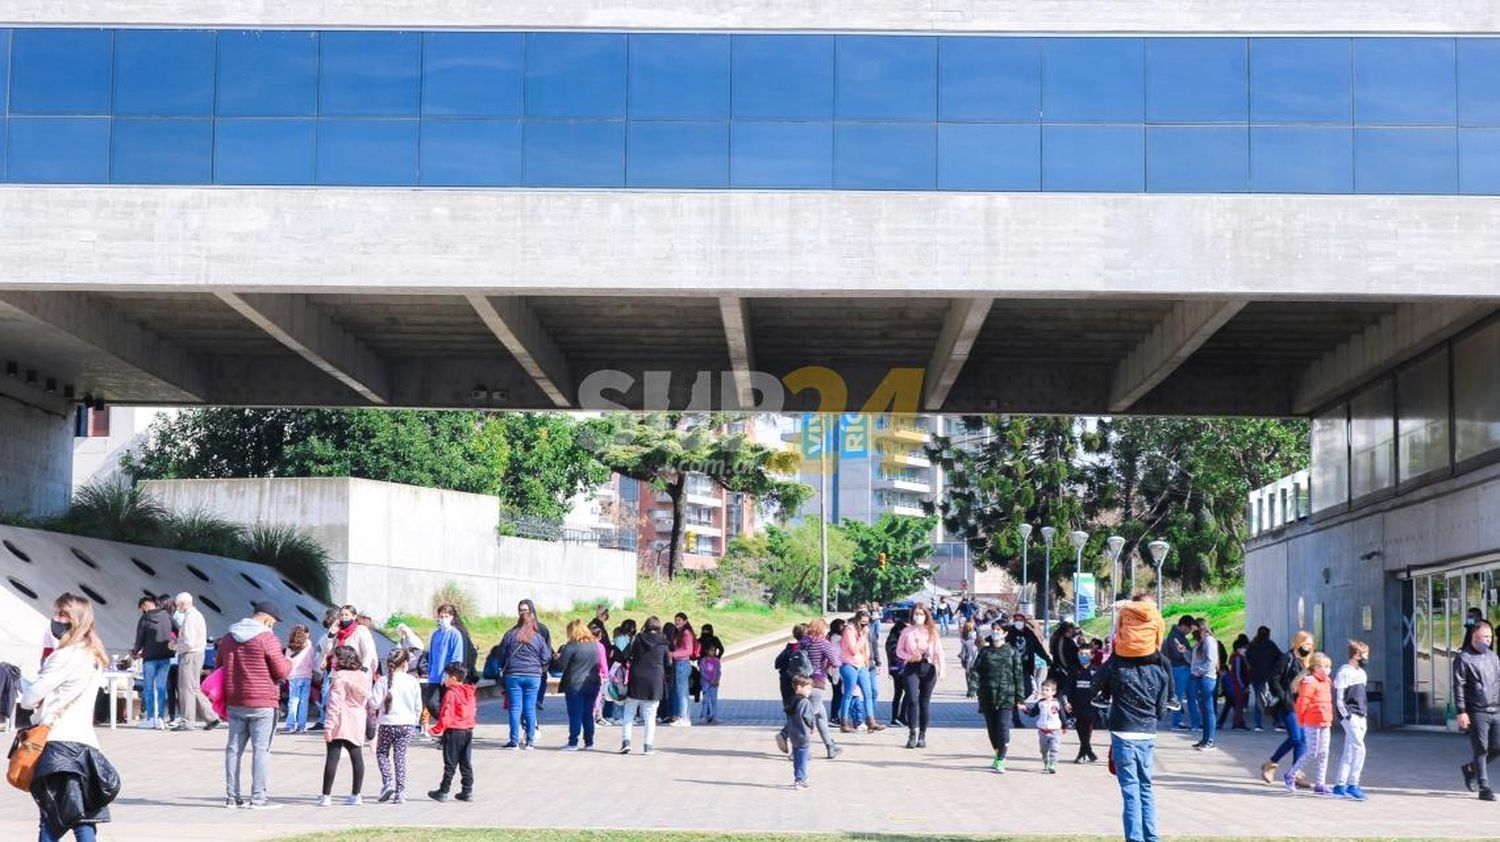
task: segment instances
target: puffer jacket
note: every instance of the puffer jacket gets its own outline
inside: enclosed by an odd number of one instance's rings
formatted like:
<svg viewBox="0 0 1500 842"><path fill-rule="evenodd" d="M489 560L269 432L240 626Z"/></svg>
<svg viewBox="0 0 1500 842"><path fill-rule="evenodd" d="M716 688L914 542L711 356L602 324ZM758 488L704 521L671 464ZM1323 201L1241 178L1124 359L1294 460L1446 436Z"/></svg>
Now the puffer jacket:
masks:
<svg viewBox="0 0 1500 842"><path fill-rule="evenodd" d="M290 674L290 665L276 636L271 629L250 617L235 623L220 641L217 650L218 663L224 674L224 692L226 704L230 707L275 708L279 706L279 684Z"/></svg>
<svg viewBox="0 0 1500 842"><path fill-rule="evenodd" d="M108 806L118 795L121 785L117 771L97 748L78 743L49 740L37 763L30 791L53 838L61 838L70 830L83 823L104 823L110 820Z"/></svg>
<svg viewBox="0 0 1500 842"><path fill-rule="evenodd" d="M982 712L1003 712L1012 709L1026 697L1023 653L1008 644L1000 646L987 646L979 650L975 658L973 671L977 679L977 693L979 708Z"/></svg>
<svg viewBox="0 0 1500 842"><path fill-rule="evenodd" d="M1326 674L1310 673L1301 680L1298 686L1295 705L1298 722L1304 727L1329 727L1333 721L1332 682Z"/></svg>

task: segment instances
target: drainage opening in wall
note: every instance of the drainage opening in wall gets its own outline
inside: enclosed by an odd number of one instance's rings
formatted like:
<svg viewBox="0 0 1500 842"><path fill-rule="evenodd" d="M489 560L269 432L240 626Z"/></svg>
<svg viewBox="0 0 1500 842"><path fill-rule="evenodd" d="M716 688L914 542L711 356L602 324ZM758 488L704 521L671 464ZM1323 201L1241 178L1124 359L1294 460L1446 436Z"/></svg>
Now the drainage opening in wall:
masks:
<svg viewBox="0 0 1500 842"><path fill-rule="evenodd" d="M216 613L221 614L223 613L221 608L213 601L200 593L198 596L198 601L207 606Z"/></svg>
<svg viewBox="0 0 1500 842"><path fill-rule="evenodd" d="M101 605L108 605L107 600L101 595L87 585L80 583L79 587L89 598Z"/></svg>
<svg viewBox="0 0 1500 842"><path fill-rule="evenodd" d="M13 577L7 577L10 584L18 591L24 595L34 600L38 598L38 594L19 580Z"/></svg>
<svg viewBox="0 0 1500 842"><path fill-rule="evenodd" d="M27 563L31 563L31 558L8 540L0 541L10 553L20 560Z"/></svg>
<svg viewBox="0 0 1500 842"><path fill-rule="evenodd" d="M186 564L186 569L197 578L204 582L210 582L209 577L202 570L191 564Z"/></svg>
<svg viewBox="0 0 1500 842"><path fill-rule="evenodd" d="M299 587L284 577L281 577L281 580L285 586L298 595L305 595L305 592Z"/></svg>
<svg viewBox="0 0 1500 842"><path fill-rule="evenodd" d="M136 567L149 576L155 577L157 574L155 569L138 558L132 557L129 559Z"/></svg>
<svg viewBox="0 0 1500 842"><path fill-rule="evenodd" d="M318 617L306 608L298 604L296 607L301 614L309 620L315 623L321 622L319 617Z"/></svg>
<svg viewBox="0 0 1500 842"><path fill-rule="evenodd" d="M71 553L81 562L88 567L95 570L99 569L97 563L89 556L77 548L70 548Z"/></svg>
<svg viewBox="0 0 1500 842"><path fill-rule="evenodd" d="M150 589L143 588L142 591L145 596L154 600L157 595Z"/></svg>
<svg viewBox="0 0 1500 842"><path fill-rule="evenodd" d="M241 572L240 575L246 582L257 590L263 590L262 586L256 580L245 573Z"/></svg>

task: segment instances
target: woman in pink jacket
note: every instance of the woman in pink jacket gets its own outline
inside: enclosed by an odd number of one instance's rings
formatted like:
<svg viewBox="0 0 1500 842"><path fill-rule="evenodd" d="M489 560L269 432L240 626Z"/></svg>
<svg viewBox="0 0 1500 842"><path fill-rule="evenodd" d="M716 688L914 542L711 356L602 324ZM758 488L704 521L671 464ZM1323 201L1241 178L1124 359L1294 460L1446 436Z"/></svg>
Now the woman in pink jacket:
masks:
<svg viewBox="0 0 1500 842"><path fill-rule="evenodd" d="M903 677L905 688L907 712L905 717L909 730L906 748L926 748L925 735L929 721L931 695L936 683L945 673L943 651L938 630L928 609L920 604L913 608L910 623L902 632L897 644L896 656L904 662Z"/></svg>
<svg viewBox="0 0 1500 842"><path fill-rule="evenodd" d="M841 733L852 733L857 731L858 723L850 720L855 686L859 687L866 704L865 724L870 732L884 730L885 726L879 724L874 717L873 702L875 695L869 629L870 618L866 610L861 609L844 627L840 637L841 664L839 668L843 690L838 710Z"/></svg>
<svg viewBox="0 0 1500 842"><path fill-rule="evenodd" d="M363 747L366 737L372 687L370 674L366 672L359 651L352 647L340 645L332 652L333 668L324 717L324 733L327 746L322 791L318 806L329 806L341 748L349 754L353 776L351 794L344 802L350 806L362 804L361 791L364 773Z"/></svg>

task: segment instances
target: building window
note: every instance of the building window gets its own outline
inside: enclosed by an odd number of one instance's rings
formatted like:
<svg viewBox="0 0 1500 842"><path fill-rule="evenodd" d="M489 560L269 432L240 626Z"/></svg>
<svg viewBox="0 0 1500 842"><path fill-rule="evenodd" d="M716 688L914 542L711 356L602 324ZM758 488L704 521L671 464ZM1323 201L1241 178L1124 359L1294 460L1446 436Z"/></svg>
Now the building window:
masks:
<svg viewBox="0 0 1500 842"><path fill-rule="evenodd" d="M1350 483L1352 500L1393 487L1394 460L1393 381L1386 379L1356 395L1350 402L1349 442L1350 448Z"/></svg>
<svg viewBox="0 0 1500 842"><path fill-rule="evenodd" d="M1453 343L1454 363L1453 367L1454 409L1456 424L1456 455L1459 462L1489 453L1500 447L1500 380L1495 376L1500 367L1500 322L1494 322L1482 329Z"/></svg>
<svg viewBox="0 0 1500 842"><path fill-rule="evenodd" d="M1445 348L1397 374L1397 410L1399 429L1397 450L1399 481L1404 482L1446 469L1449 464L1449 410L1448 355Z"/></svg>
<svg viewBox="0 0 1500 842"><path fill-rule="evenodd" d="M1312 460L1311 475L1312 511L1321 512L1348 503L1348 404L1340 404L1314 417L1311 430Z"/></svg>

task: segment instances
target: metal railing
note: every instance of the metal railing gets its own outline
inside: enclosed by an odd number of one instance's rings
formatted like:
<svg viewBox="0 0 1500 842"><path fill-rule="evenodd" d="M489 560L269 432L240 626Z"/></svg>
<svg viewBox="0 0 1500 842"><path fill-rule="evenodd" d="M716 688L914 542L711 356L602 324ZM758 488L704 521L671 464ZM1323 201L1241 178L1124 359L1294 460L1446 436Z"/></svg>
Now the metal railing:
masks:
<svg viewBox="0 0 1500 842"><path fill-rule="evenodd" d="M596 545L601 548L635 551L638 545L638 535L635 530L624 528L579 528L566 526L562 521L530 516L520 516L501 513L499 534L504 535L545 541Z"/></svg>

